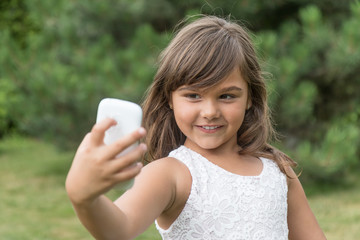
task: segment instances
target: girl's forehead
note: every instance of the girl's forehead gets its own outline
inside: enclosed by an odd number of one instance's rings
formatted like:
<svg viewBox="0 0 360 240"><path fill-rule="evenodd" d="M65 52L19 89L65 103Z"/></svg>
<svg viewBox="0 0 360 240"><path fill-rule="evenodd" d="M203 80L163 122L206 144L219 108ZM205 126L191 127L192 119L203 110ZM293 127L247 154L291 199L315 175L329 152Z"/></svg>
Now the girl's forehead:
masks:
<svg viewBox="0 0 360 240"><path fill-rule="evenodd" d="M192 84L184 84L178 87L176 90L186 91L196 91L205 92L217 90L230 90L247 89L247 83L244 79L238 68L234 68L227 76L220 80L216 82L212 82L211 84L206 84L207 82L206 80L200 81L196 83Z"/></svg>

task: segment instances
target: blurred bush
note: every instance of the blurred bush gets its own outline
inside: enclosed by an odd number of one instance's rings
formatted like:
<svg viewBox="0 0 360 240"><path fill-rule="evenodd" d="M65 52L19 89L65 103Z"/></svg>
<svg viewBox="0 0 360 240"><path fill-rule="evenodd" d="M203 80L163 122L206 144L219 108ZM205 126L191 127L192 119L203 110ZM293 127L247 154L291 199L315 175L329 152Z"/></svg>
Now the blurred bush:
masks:
<svg viewBox="0 0 360 240"><path fill-rule="evenodd" d="M360 85L360 44L360 34L356 29L360 29L360 2L355 2L350 5L350 11L348 15L341 23L334 23L329 19L323 16L321 11L316 5L310 5L299 10L299 21L288 21L282 24L277 32L271 31L261 32L255 40L262 51L266 63L265 68L274 75L269 85L273 92L269 99L274 111L274 116L277 127L284 135L283 146L299 163L303 171L304 181L313 179L327 181L336 180L356 164L359 164L360 136Z"/></svg>
<svg viewBox="0 0 360 240"><path fill-rule="evenodd" d="M135 16L139 10L135 4L126 5L128 1L87 2L51 1L26 1L27 5L23 5L23 1L14 1L8 0L9 4L5 10L9 13L21 6L26 14L22 21L31 21L31 25L37 26L35 32L27 28L21 30L21 44L16 41L17 37L11 34L11 29L3 26L11 26L12 20L5 19L9 24L2 24L3 28L0 40L0 78L4 87L0 91L0 128L0 132L5 132L6 123L11 120L21 132L55 141L61 146L66 147L76 145L94 123L96 116L96 108L101 98L108 97L113 97L126 99L137 102L140 98L151 81L155 70L154 64L161 47L165 44L166 34L157 34L150 25L145 22L139 23L137 27L121 22L122 12L127 11L124 6L130 6ZM10 94L16 96L17 101L13 101L11 105L11 114L9 113L10 103L6 101ZM132 21L129 15L127 21Z"/></svg>

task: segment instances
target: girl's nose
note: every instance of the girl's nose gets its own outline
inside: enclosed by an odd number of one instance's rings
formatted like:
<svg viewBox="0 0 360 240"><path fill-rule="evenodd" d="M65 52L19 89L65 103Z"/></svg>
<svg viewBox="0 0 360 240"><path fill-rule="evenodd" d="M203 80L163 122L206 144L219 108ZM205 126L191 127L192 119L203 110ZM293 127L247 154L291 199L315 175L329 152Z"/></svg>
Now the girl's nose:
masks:
<svg viewBox="0 0 360 240"><path fill-rule="evenodd" d="M209 120L215 119L220 117L220 111L216 102L211 100L206 100L208 101L204 101L201 107L201 117L206 118Z"/></svg>

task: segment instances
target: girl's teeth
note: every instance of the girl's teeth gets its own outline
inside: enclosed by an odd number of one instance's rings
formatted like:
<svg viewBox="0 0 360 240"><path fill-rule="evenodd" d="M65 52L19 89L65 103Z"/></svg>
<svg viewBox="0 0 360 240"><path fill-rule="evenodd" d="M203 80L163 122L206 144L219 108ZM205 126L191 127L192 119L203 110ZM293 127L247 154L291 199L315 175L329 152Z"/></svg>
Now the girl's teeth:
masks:
<svg viewBox="0 0 360 240"><path fill-rule="evenodd" d="M201 127L207 130L212 130L218 128L217 126L203 126Z"/></svg>

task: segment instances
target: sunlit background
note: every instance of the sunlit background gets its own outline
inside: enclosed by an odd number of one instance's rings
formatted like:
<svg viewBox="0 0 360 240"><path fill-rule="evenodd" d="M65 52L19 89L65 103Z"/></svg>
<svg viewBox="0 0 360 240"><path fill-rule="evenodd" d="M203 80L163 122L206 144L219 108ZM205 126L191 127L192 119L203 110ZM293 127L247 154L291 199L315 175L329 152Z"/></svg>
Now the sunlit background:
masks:
<svg viewBox="0 0 360 240"><path fill-rule="evenodd" d="M281 138L273 143L299 163L300 178L308 195L310 203L328 239L360 239L360 195L359 191L360 153L360 2L345 0L277 0L273 1L249 0L104 0L100 1L38 0L0 0L0 239L92 239L77 220L64 191L64 180L76 148L84 135L95 122L97 105L102 98L109 97L121 98L140 103L143 96L156 70L157 57L173 36L175 25L184 18L200 13L227 17L247 27L252 33L253 40L266 77L273 120ZM138 239L160 239L153 226ZM109 196L115 198L120 192L110 192Z"/></svg>

